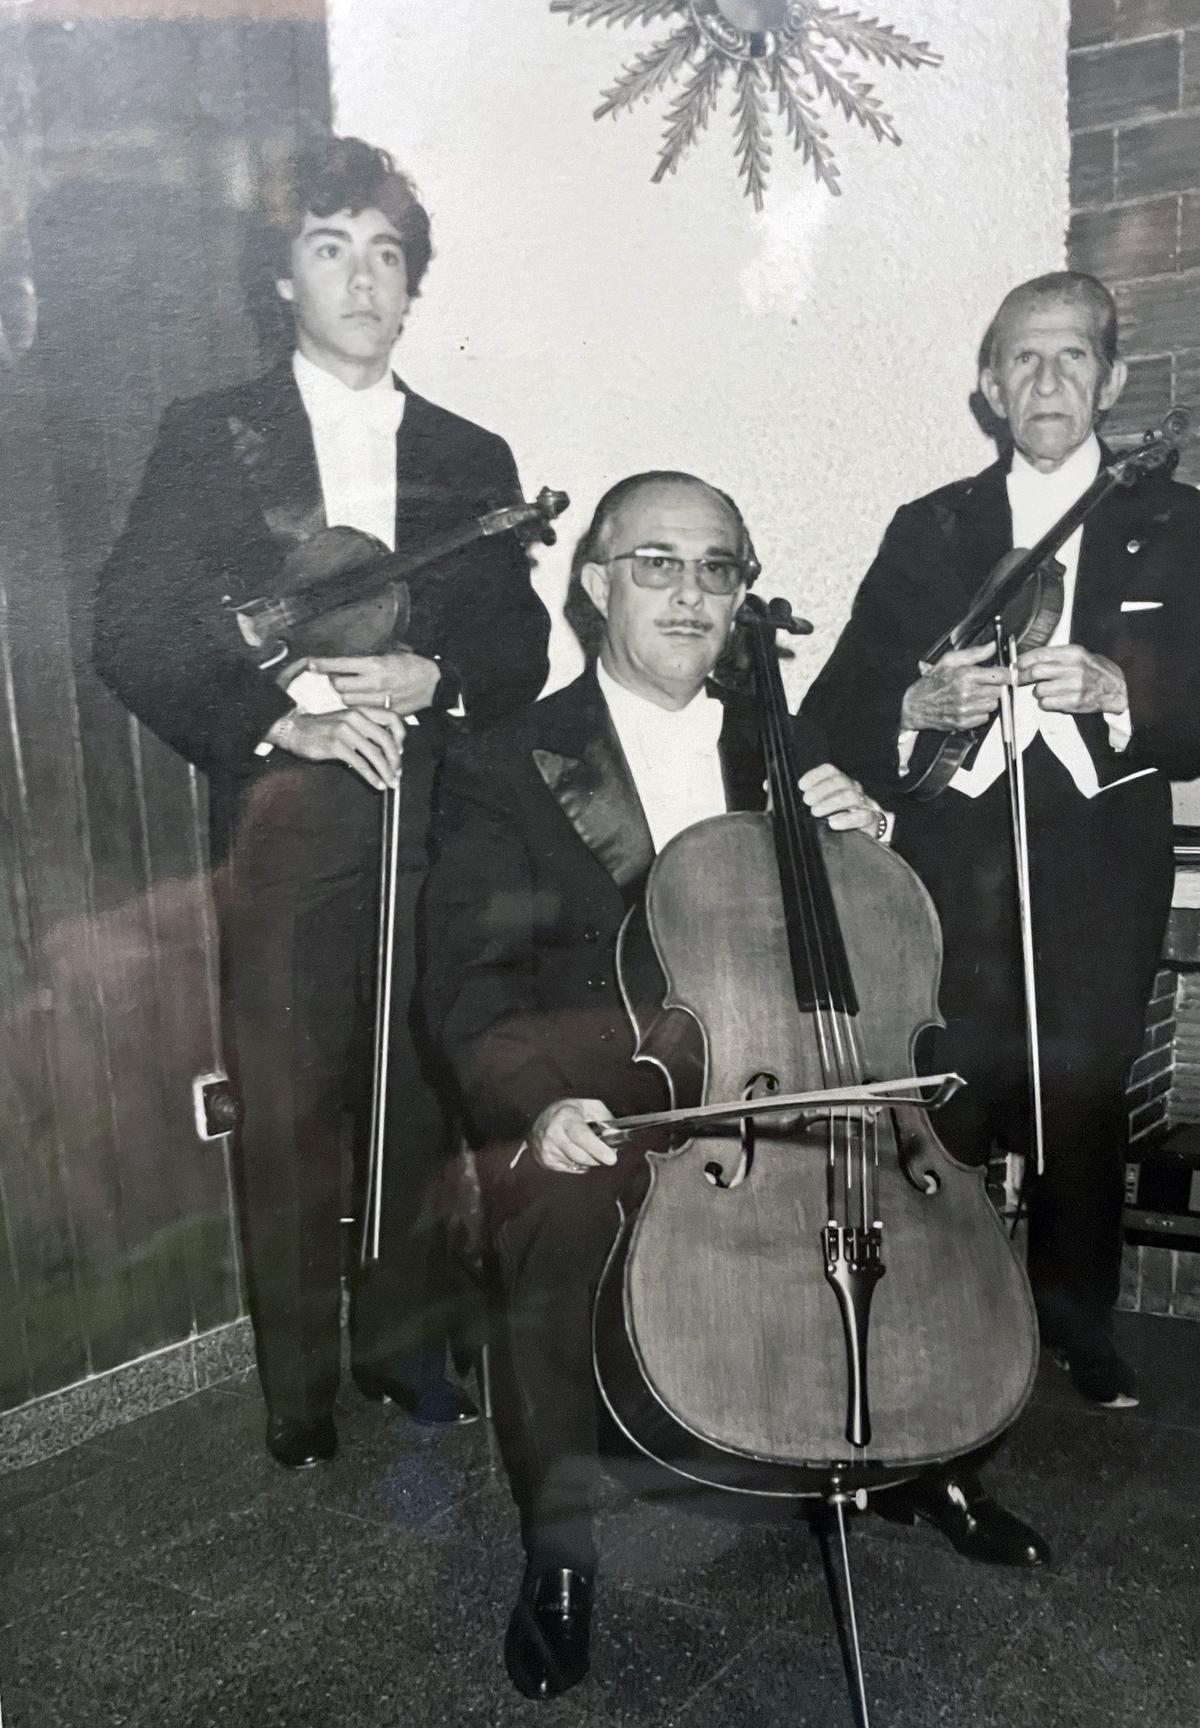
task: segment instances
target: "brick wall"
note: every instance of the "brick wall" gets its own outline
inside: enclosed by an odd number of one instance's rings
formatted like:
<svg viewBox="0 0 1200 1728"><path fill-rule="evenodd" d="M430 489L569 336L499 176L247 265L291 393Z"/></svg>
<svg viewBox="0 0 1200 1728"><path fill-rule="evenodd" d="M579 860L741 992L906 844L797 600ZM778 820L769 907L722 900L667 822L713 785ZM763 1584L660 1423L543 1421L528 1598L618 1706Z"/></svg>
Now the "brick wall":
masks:
<svg viewBox="0 0 1200 1728"><path fill-rule="evenodd" d="M1130 1108L1130 1144L1132 1156L1137 1157L1139 1142L1150 1142L1162 1136L1167 1126L1169 1101L1174 1082L1177 976L1173 970L1164 969L1158 973L1147 1011L1147 1032L1142 1054L1133 1065L1127 1094Z"/></svg>
<svg viewBox="0 0 1200 1728"><path fill-rule="evenodd" d="M1069 120L1071 131L1071 184L1070 263L1100 276L1115 292L1121 315L1123 348L1130 363L1130 381L1106 428L1116 439L1141 432L1176 401L1200 410L1200 0L1073 0L1069 60ZM1200 482L1200 442L1194 441L1180 466L1179 477Z"/></svg>
<svg viewBox="0 0 1200 1728"><path fill-rule="evenodd" d="M1133 1164L1175 1125L1200 1122L1200 968L1200 908L1176 907L1171 916L1164 952L1169 964L1158 973L1147 1013L1147 1031L1143 1052L1130 1073L1130 1157ZM1126 1244L1119 1306L1140 1311L1200 1319L1200 1253L1157 1246Z"/></svg>

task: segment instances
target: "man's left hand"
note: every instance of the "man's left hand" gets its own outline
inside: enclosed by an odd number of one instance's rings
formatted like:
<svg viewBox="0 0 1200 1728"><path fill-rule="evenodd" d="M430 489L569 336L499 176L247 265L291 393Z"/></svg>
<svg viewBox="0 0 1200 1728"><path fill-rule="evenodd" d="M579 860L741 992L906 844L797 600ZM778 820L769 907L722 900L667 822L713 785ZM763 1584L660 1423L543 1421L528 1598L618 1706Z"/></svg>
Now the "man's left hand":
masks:
<svg viewBox="0 0 1200 1728"><path fill-rule="evenodd" d="M1017 663L1021 685L1033 684L1035 697L1043 710L1076 713L1098 712L1119 713L1128 707L1128 693L1123 672L1115 663L1076 644L1029 649L1018 657Z"/></svg>
<svg viewBox="0 0 1200 1728"><path fill-rule="evenodd" d="M860 829L877 834L882 813L881 807L868 797L858 783L832 765L827 763L811 769L799 779L799 787L813 816L826 821L832 830Z"/></svg>
<svg viewBox="0 0 1200 1728"><path fill-rule="evenodd" d="M441 674L439 666L432 660L407 650L377 655L314 658L309 663L311 670L329 675L334 687L347 707L389 708L402 716L417 713L429 706Z"/></svg>

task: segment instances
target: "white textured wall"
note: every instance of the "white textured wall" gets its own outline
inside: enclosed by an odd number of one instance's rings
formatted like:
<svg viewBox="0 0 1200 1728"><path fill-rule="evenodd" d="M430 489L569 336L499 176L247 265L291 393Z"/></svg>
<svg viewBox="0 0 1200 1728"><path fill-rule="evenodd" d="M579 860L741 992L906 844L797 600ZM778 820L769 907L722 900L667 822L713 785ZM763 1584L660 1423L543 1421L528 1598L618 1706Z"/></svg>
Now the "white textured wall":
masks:
<svg viewBox="0 0 1200 1728"><path fill-rule="evenodd" d="M894 506L906 498L979 465L991 454L968 412L975 349L995 302L1016 279L1062 265L1067 221L1066 0L1008 0L999 7L953 0L864 0L863 10L930 42L946 57L940 69L880 70L876 81L905 141L897 150L832 117L828 127L844 171L844 196L829 198L778 138L765 210L759 215L737 189L727 105L672 180L650 184L661 128L662 99L616 121L593 122L591 109L621 63L662 34L663 26L587 29L550 14L546 0L329 0L337 127L388 146L416 176L434 217L437 255L397 356L413 386L503 433L514 446L527 490L549 482L573 494L559 549L543 555L539 583L550 601L560 596L569 547L602 489L621 475L653 465L689 468L730 490L745 509L771 588L786 593L819 627L800 647L799 672L820 666ZM554 682L574 671L574 650L565 628L556 637Z"/></svg>

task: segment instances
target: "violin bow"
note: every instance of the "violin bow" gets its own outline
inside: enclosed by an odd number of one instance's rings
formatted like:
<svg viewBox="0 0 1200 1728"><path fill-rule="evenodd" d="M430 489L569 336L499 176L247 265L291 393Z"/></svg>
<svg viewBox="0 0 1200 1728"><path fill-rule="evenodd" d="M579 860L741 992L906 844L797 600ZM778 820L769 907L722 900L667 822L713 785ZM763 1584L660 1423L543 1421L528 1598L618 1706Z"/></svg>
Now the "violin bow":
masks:
<svg viewBox="0 0 1200 1728"><path fill-rule="evenodd" d="M1043 1099L1032 916L1031 880L1024 761L1016 726L1016 702L1019 683L1016 641L1006 634L1000 614L994 620L997 665L1007 669L1008 679L1000 688L1000 727L1007 771L1021 944L1026 1036L1036 1169L1039 1175L1044 1173L1045 1153Z"/></svg>
<svg viewBox="0 0 1200 1728"><path fill-rule="evenodd" d="M375 1020L367 1180L360 1259L364 1268L380 1259L386 1131L388 1102L387 1085L390 1057L398 886L400 787L384 787L381 811L381 846L375 994Z"/></svg>

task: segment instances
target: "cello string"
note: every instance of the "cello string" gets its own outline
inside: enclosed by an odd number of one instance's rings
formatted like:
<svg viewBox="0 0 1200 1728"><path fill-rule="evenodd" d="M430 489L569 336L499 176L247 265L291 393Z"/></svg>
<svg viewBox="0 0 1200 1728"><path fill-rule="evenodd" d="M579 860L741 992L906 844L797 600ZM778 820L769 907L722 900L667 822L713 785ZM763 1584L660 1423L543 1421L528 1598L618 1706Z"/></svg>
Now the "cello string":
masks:
<svg viewBox="0 0 1200 1728"><path fill-rule="evenodd" d="M779 677L774 625L764 618L753 635L764 702L768 776L778 816L776 832L782 836L795 909L809 914L798 919L813 996L813 1011L823 1074L828 1085L856 1078L853 1043L847 1050L848 1019L843 981L836 981L823 935L818 885L824 873L824 862L791 768L790 725ZM831 1222L837 1222L839 1150L843 1155L846 1223L853 1217L853 1130L850 1110L830 1114L827 1132L827 1207Z"/></svg>
<svg viewBox="0 0 1200 1728"><path fill-rule="evenodd" d="M806 890L810 907L813 899L807 880L808 871L802 873L795 845L798 823L788 761L777 710L777 697L770 674L775 669L766 664L767 651L774 651L773 627L764 619L762 629L754 632L765 711L765 743L769 784L776 812L775 833L782 837L790 883L783 882L786 918L789 886L795 911L802 910ZM814 917L792 918L803 943L804 953L813 990L813 1011L824 1083L829 1087L847 1080L839 1061L832 1014L823 1005L822 996L832 996L832 982Z"/></svg>
<svg viewBox="0 0 1200 1728"><path fill-rule="evenodd" d="M798 915L803 905L801 875L793 841L798 826L786 749L781 735L776 696L777 665L774 629L767 620L756 617L750 629L764 721L764 747L769 786L775 814L774 829L779 856L780 884L786 921L792 903L791 923L803 944L804 958L813 994L813 1020L822 1075L826 1087L842 1076L832 1032L832 1021L821 1000L830 983L824 957L813 950L816 933L812 919ZM837 1220L838 1180L838 1153L837 1112L831 1111L826 1122L826 1209L829 1222Z"/></svg>
<svg viewBox="0 0 1200 1728"><path fill-rule="evenodd" d="M816 886L822 879L828 885L816 824L809 816L791 771L781 776L786 787L792 820L787 824L786 835L798 837L808 903L813 909L813 922L824 982L832 1005L829 1019L839 1078L861 1079L866 1070L855 1014L851 1014L848 994L834 985L828 958L821 942L821 923ZM868 1158L865 1109L855 1114L847 1108L840 1116L844 1142L846 1223L854 1218L855 1175L857 1179L859 1208L865 1225L870 1222L867 1212L877 1210L878 1142L877 1116L872 1115L872 1156ZM773 703L772 720L778 741L776 747L786 763L790 758L782 735L788 720ZM832 1146L837 1137L831 1121L831 1164L837 1159ZM868 1198L868 1164L872 1166L871 1194ZM830 908L836 921L836 906ZM835 1180L828 1185L835 1190Z"/></svg>
<svg viewBox="0 0 1200 1728"><path fill-rule="evenodd" d="M821 937L821 923L815 884L826 875L815 823L811 820L790 772L784 776L794 818L787 831L800 837L799 859L802 865L808 902L814 909L813 923L824 983L831 1003L828 1020L839 1080L860 1080L865 1070L855 1014L850 1013L850 1004L835 983ZM865 1110L856 1114L848 1109L839 1115L845 1171L845 1221L853 1220L856 1176L861 1210L867 1211L867 1154Z"/></svg>

